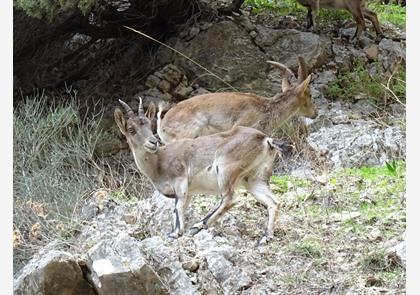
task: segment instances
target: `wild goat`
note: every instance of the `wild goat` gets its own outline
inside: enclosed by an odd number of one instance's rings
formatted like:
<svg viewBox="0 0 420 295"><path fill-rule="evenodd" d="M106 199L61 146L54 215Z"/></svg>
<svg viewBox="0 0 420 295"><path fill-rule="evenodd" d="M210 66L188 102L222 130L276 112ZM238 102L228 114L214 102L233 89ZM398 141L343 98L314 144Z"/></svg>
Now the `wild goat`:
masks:
<svg viewBox="0 0 420 295"><path fill-rule="evenodd" d="M140 171L148 177L157 191L168 197L175 199L174 222L174 228L170 236L176 238L184 233L184 213L193 194L220 194L222 199L220 203L201 221L195 224L192 229L193 234L213 224L217 219L234 205L234 197L235 189L242 185L259 201L268 208L268 221L266 233L260 242L265 242L273 237L274 228L278 213L278 202L270 189L268 184L276 154L281 152L287 147L280 142L253 128L237 126L228 131L192 139L182 139L160 146L157 138L152 134L150 117L152 112L148 112L148 118L143 111L141 97L137 117L131 108L124 102L119 100L127 114L127 120L119 108L115 109L114 117L119 128L126 138L136 164Z"/></svg>
<svg viewBox="0 0 420 295"><path fill-rule="evenodd" d="M289 82L289 75L294 76L293 72L284 65L273 61L267 61L272 65L285 71L282 82L282 92L271 98L266 98L250 93L238 93L234 92L212 93L195 96L179 103L170 109L163 117L162 115L163 110L160 104L157 121L157 132L163 143L182 138L194 138L201 136L229 130L235 125L252 127L269 134L273 128L279 126L284 122L297 113L314 119L318 115L311 98L309 86L311 77L308 73L307 66L303 58L299 56L298 85L291 86Z"/></svg>
<svg viewBox="0 0 420 295"><path fill-rule="evenodd" d="M359 39L362 32L365 28L365 18L371 21L373 25L377 35L377 39L383 37L383 33L378 20L376 13L370 10L366 7L366 0L295 0L305 7L307 7L308 12L307 17L307 27L308 29L312 27L313 31L317 33L316 16L319 8L344 9L350 12L355 20L357 24L357 28L352 40L356 38Z"/></svg>

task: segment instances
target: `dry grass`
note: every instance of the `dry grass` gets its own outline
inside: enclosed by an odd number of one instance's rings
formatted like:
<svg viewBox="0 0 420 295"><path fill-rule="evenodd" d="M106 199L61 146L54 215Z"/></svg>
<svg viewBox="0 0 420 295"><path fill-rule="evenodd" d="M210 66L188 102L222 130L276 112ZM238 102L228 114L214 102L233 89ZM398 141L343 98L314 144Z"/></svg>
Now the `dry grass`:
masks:
<svg viewBox="0 0 420 295"><path fill-rule="evenodd" d="M398 163L395 172L386 167L376 167L344 170L327 175L325 181L319 182L299 179L288 176L273 176L271 185L282 205L280 221L277 228L275 241L262 249L256 248L256 243L263 233L266 222L266 210L252 196L241 194L236 205L220 221L212 230L228 239L249 265L243 270L252 272L253 285L247 293L272 285L271 293L276 294L349 294L372 294L376 292L387 292L387 294L403 294L405 290L405 268L386 254L387 249L402 240L405 229L405 163ZM193 200L195 209L203 216L217 203L217 199L197 197Z"/></svg>
<svg viewBox="0 0 420 295"><path fill-rule="evenodd" d="M94 154L95 147L102 135L99 123L100 113L86 118L81 118L75 100L75 93L69 91L69 99L67 103L54 103L54 99L48 98L42 95L28 99L17 107L14 113L14 184L13 234L14 252L14 270L16 271L37 251L51 241L55 241L64 246L68 244L80 226L81 219L80 210L86 198L99 189L125 193L138 198L142 198L149 195L151 188L150 183L138 173L128 152L123 152L115 158L98 160Z"/></svg>

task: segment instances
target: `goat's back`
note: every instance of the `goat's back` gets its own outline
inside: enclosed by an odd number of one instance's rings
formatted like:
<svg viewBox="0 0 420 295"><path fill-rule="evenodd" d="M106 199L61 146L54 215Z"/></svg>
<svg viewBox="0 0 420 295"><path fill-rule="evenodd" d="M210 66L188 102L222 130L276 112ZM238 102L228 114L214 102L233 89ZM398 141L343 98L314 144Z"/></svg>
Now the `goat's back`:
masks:
<svg viewBox="0 0 420 295"><path fill-rule="evenodd" d="M250 126L254 126L260 119L264 103L266 99L250 93L232 93L227 92L223 93L213 93L196 96L181 102L169 110L160 122L158 128L158 134L165 143L180 138L194 138L201 136L208 135L229 130L235 125Z"/></svg>

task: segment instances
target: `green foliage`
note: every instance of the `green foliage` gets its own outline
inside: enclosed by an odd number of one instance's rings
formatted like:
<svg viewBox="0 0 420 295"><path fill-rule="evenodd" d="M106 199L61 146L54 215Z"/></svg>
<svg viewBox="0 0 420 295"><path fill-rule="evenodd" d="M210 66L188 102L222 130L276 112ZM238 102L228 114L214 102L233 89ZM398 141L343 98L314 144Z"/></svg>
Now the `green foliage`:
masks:
<svg viewBox="0 0 420 295"><path fill-rule="evenodd" d="M30 16L35 17L41 19L46 19L51 22L60 12L69 12L78 9L85 15L96 5L97 1L98 0L39 0L35 1L31 0L14 0L14 6L26 12Z"/></svg>
<svg viewBox="0 0 420 295"><path fill-rule="evenodd" d="M295 0L245 0L245 4L252 6L255 13L263 11L273 11L279 14L293 14L306 12L306 8L301 5Z"/></svg>
<svg viewBox="0 0 420 295"><path fill-rule="evenodd" d="M365 61L358 59L353 62L353 68L344 70L340 72L336 79L330 83L327 92L327 97L338 99L354 99L356 95L360 95L375 103L382 103L394 98L390 90L397 96L400 101L405 102L406 96L406 80L405 67L399 66L396 72L391 77L382 73L381 65L378 63L375 64L377 74L371 76L366 68ZM389 81L389 91L386 87Z"/></svg>
<svg viewBox="0 0 420 295"><path fill-rule="evenodd" d="M245 3L253 7L254 12L257 13L264 11L272 11L280 15L294 15L303 20L306 18L307 9L295 0L246 0ZM369 3L369 7L377 13L380 21L381 22L387 21L401 28L405 27L406 21L406 8L395 4L384 5L376 2ZM319 12L318 21L320 28L322 28L331 23L344 20L351 20L352 18L351 14L345 10L341 10L325 9L321 8Z"/></svg>
<svg viewBox="0 0 420 295"><path fill-rule="evenodd" d="M310 182L307 180L295 178L288 175L279 176L275 175L271 176L271 181L274 185L274 191L277 193L285 193L297 187L305 187L309 186Z"/></svg>
<svg viewBox="0 0 420 295"><path fill-rule="evenodd" d="M316 240L312 239L307 239L293 243L289 246L289 250L295 255L297 255L310 258L320 258L323 254L323 248L321 244Z"/></svg>
<svg viewBox="0 0 420 295"><path fill-rule="evenodd" d="M362 259L361 262L361 266L363 270L368 271L380 272L379 271L385 272L389 272L396 268L399 265L395 265L392 261L390 261L387 259L385 251L380 249L381 250L374 251L365 255Z"/></svg>
<svg viewBox="0 0 420 295"><path fill-rule="evenodd" d="M380 23L382 23L385 21L397 26L401 28L405 28L406 24L406 7L394 4L383 5L379 3L375 2L369 3L369 7L377 13Z"/></svg>
<svg viewBox="0 0 420 295"><path fill-rule="evenodd" d="M20 241L20 247L15 252L15 261L22 261L31 254L36 245L41 245L51 238L65 240L71 236L74 229L78 224L78 207L86 196L95 189L95 180L96 170L92 167L94 149L97 141L101 134L96 118L88 118L82 119L79 115L73 98L67 103L63 103L56 107L48 106L47 97L42 96L29 98L18 106L13 114L14 120L13 136L14 146L13 186L14 192L14 228Z"/></svg>

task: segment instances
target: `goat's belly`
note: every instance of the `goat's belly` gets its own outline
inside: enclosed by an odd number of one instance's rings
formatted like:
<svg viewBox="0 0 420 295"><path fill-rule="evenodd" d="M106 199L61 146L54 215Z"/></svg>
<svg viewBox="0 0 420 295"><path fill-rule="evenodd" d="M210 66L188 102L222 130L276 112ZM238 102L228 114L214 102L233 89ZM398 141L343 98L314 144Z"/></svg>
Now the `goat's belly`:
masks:
<svg viewBox="0 0 420 295"><path fill-rule="evenodd" d="M319 5L321 8L325 8L342 9L347 8L347 3L350 1L346 0L320 0Z"/></svg>
<svg viewBox="0 0 420 295"><path fill-rule="evenodd" d="M219 192L217 179L217 175L213 172L201 172L194 177L189 185L188 192L189 190L189 194L218 194Z"/></svg>

